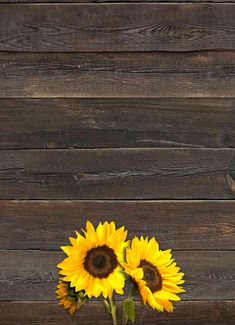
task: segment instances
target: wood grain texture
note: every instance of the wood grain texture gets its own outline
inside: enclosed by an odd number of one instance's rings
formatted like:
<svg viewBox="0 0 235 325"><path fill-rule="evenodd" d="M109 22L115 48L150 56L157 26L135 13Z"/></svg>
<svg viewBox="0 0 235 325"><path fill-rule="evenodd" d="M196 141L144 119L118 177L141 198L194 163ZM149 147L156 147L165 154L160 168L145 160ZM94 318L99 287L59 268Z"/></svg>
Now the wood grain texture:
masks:
<svg viewBox="0 0 235 325"><path fill-rule="evenodd" d="M158 99L10 99L0 99L0 149L54 148L83 148L134 147L235 147L235 100L218 98L170 99L163 99Z"/></svg>
<svg viewBox="0 0 235 325"><path fill-rule="evenodd" d="M234 222L235 208L235 201L14 201L8 201L0 200L0 249L35 249L54 250L58 249L58 245L67 245L69 236L74 236L74 231L85 227L86 220L90 220L93 224L97 225L99 221L114 220L118 226L126 225L130 239L141 234L148 237L156 236L163 249L173 248L175 250L235 250L235 226Z"/></svg>
<svg viewBox="0 0 235 325"><path fill-rule="evenodd" d="M0 53L0 98L44 97L114 97L118 98L123 97L167 97L171 98L198 97L235 97L235 52L174 53L151 52L147 53L82 53L78 54L72 53Z"/></svg>
<svg viewBox="0 0 235 325"><path fill-rule="evenodd" d="M2 150L0 157L0 199L7 199L170 199L188 199L192 198L207 199L231 199L235 197L235 157L233 149L103 149L97 150L81 149L79 150Z"/></svg>
<svg viewBox="0 0 235 325"><path fill-rule="evenodd" d="M0 5L1 36L0 41L0 51L53 52L76 52L131 51L192 51L218 49L235 49L235 4L150 4L138 3L134 5L125 3L126 4L105 4L101 5L93 4L64 4L24 5Z"/></svg>
<svg viewBox="0 0 235 325"><path fill-rule="evenodd" d="M10 325L14 324L21 325L39 325L53 325L57 324L64 325L76 325L79 323L89 325L110 325L110 320L101 303L99 302L95 302L84 305L74 317L71 317L66 311L62 310L62 307L53 302L0 302L0 312L4 325ZM215 301L193 301L189 302L185 301L180 302L175 304L176 306L175 312L170 314L164 313L158 313L137 303L137 319L136 324L141 325L154 325L158 324L171 325L207 325L211 323L215 325L233 325L235 321L235 301L225 301L221 302ZM119 316L121 307L118 303L118 314Z"/></svg>
<svg viewBox="0 0 235 325"><path fill-rule="evenodd" d="M68 237L85 225L87 219L97 225L98 221L115 220L118 226L125 225L129 230L129 239L136 235L156 236L162 249L172 248L174 257L185 274L185 292L173 314L156 313L137 304L137 325L229 325L235 323L235 150L235 15L235 1L217 0L178 0L145 1L87 0L0 0L0 286L0 325L49 325L62 324L108 325L111 321L100 302L94 301L82 308L80 313L72 317L56 304L55 291L59 276L56 266L65 256L59 246L68 244ZM121 312L120 301L117 301L119 317ZM115 296L115 300L122 300L121 296Z"/></svg>
<svg viewBox="0 0 235 325"><path fill-rule="evenodd" d="M0 251L0 258L1 262L0 269L0 281L1 285L0 300L55 300L55 295L54 293L58 279L58 270L55 266L67 256L63 252L31 251ZM175 258L185 275L185 282L184 286L187 291L181 295L183 300L227 300L234 299L235 292L235 288L234 284L235 280L235 251L213 251L209 252L205 251L178 251L173 253ZM58 241L58 249L60 244ZM119 295L116 299L120 299Z"/></svg>

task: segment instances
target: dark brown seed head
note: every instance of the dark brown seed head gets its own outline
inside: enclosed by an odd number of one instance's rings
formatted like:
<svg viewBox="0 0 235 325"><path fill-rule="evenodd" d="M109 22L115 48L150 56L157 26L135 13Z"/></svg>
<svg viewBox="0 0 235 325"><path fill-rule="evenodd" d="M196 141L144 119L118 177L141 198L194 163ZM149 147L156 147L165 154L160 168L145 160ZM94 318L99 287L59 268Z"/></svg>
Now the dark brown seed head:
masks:
<svg viewBox="0 0 235 325"><path fill-rule="evenodd" d="M101 278L105 278L109 276L114 270L118 265L118 261L116 255L112 249L105 245L94 248L93 248L87 252L84 263L84 267L88 273L95 277Z"/></svg>
<svg viewBox="0 0 235 325"><path fill-rule="evenodd" d="M143 279L145 280L147 285L153 293L154 292L161 290L162 286L162 278L158 270L154 265L149 262L145 260L141 260L139 267L140 267L143 269L144 275Z"/></svg>

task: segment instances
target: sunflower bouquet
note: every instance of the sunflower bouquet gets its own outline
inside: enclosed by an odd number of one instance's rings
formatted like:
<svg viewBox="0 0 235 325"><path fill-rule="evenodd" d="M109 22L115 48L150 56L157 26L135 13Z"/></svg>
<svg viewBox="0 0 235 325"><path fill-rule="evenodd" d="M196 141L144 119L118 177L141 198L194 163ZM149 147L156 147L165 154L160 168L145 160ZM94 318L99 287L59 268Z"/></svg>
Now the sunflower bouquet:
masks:
<svg viewBox="0 0 235 325"><path fill-rule="evenodd" d="M109 222L99 223L96 229L89 221L86 224L86 230L82 230L83 234L76 232L76 238L70 237L71 246L62 246L61 248L67 256L58 266L61 277L58 284L56 292L61 304L72 314L92 298L99 298L104 304L107 310L110 314L114 325L117 325L116 306L113 297L114 293L120 295L124 294L125 283L129 283L129 292L126 298L122 302L123 309L122 316L122 324L135 323L135 299L139 296L141 301L158 311L165 311L172 312L174 308L172 302L180 300L178 294L185 291L181 285L184 283L183 274L172 257L171 250L160 250L159 245L155 238L150 239L141 237L137 237L127 241L127 230L123 227L116 229L115 222L107 223Z"/></svg>

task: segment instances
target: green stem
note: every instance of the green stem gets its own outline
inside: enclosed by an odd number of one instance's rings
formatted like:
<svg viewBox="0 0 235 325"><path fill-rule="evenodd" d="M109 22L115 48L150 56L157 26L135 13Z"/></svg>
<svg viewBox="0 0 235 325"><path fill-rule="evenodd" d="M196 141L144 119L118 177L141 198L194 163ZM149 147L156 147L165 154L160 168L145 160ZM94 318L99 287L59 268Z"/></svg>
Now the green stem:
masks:
<svg viewBox="0 0 235 325"><path fill-rule="evenodd" d="M126 325L128 322L128 318L124 311L124 310L123 308L122 319L122 325Z"/></svg>
<svg viewBox="0 0 235 325"><path fill-rule="evenodd" d="M136 292L136 289L133 283L132 283L130 287L130 290L128 296L123 302L124 303L126 301L130 300L134 300ZM123 304L122 319L122 325L126 325L127 324L129 319L128 315L127 315Z"/></svg>
<svg viewBox="0 0 235 325"><path fill-rule="evenodd" d="M136 289L134 285L135 284L132 284L130 290L128 297L128 299L134 299L136 293Z"/></svg>
<svg viewBox="0 0 235 325"><path fill-rule="evenodd" d="M110 312L111 314L110 306L106 299L105 298L101 296L101 299L105 307L109 314Z"/></svg>
<svg viewBox="0 0 235 325"><path fill-rule="evenodd" d="M112 317L113 323L113 325L117 325L116 310L116 306L112 298L109 297L110 307L110 313Z"/></svg>

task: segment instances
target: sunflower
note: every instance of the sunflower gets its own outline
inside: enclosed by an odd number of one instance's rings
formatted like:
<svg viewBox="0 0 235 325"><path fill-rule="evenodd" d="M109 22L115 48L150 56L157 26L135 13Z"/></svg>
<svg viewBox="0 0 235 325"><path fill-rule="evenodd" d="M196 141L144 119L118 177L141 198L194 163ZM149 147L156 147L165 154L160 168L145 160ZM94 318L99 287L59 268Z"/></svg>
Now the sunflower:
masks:
<svg viewBox="0 0 235 325"><path fill-rule="evenodd" d="M121 264L124 260L124 254L127 243L125 242L127 235L127 231L122 227L117 230L114 222L99 223L98 227L95 229L89 221L86 224L86 231L84 231L84 236L77 232L77 239L71 238L70 239L72 246L61 247L68 256L57 266L61 269L60 274L64 276L63 280L71 282L71 287L74 287L76 291L84 290L90 299L92 296L97 297L102 294L104 298L112 297L114 289L119 294L123 294L123 288L125 284L125 275L121 266Z"/></svg>
<svg viewBox="0 0 235 325"><path fill-rule="evenodd" d="M70 313L71 314L72 314L77 310L79 309L83 302L84 296L84 292L76 293L74 290L74 288L71 288L69 283L62 280L60 280L57 286L56 295L57 293L57 300L58 298L60 300L59 304L63 305L65 309L68 309Z"/></svg>
<svg viewBox="0 0 235 325"><path fill-rule="evenodd" d="M143 237L139 238L135 237L132 241L131 246L126 249L126 261L123 265L127 274L130 276L135 285L144 304L148 303L151 307L160 311L165 310L169 312L172 312L174 308L171 301L176 301L181 300L177 294L185 291L180 285L185 282L182 280L184 273L179 272L180 268L176 264L172 258L171 250L164 250L166 251L159 250L159 246L155 238L151 238L151 240L145 239Z"/></svg>

